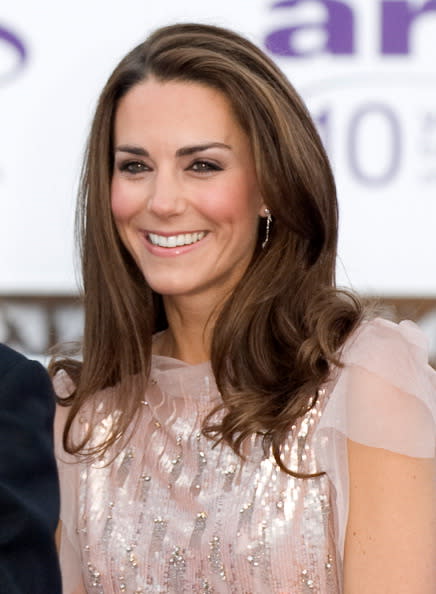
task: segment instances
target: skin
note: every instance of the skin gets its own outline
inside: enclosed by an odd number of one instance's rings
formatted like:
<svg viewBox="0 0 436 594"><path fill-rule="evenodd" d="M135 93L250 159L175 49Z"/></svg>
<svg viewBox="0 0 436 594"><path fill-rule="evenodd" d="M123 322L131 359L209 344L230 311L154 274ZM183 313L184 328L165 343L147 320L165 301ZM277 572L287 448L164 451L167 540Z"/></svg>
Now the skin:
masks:
<svg viewBox="0 0 436 594"><path fill-rule="evenodd" d="M436 590L436 482L434 459L417 459L397 454L381 449L367 447L349 440L348 448L350 485L350 504L345 546L344 567L345 594L433 594Z"/></svg>
<svg viewBox="0 0 436 594"><path fill-rule="evenodd" d="M149 285L163 296L170 329L160 337L156 346L160 354L177 357L191 364L209 359L210 335L208 321L244 273L251 259L257 240L259 216L265 216L265 205L260 194L249 140L237 121L226 97L216 90L199 84L173 81L163 83L151 78L131 89L121 101L116 114L114 134L114 170L111 192L112 211L122 241L137 263ZM151 245L149 233L163 237L194 233L204 233L204 238L191 245L171 249Z"/></svg>

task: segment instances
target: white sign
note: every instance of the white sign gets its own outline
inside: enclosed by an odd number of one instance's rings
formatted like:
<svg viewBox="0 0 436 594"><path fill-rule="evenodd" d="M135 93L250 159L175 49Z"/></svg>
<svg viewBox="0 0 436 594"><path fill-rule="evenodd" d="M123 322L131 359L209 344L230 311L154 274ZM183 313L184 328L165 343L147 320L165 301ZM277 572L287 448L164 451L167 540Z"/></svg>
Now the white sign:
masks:
<svg viewBox="0 0 436 594"><path fill-rule="evenodd" d="M199 1L131 0L127 3L98 0L63 3L53 0L5 0L0 11L0 293L69 293L75 291L73 224L75 195L84 144L97 97L106 79L120 58L157 26L180 21L198 21L230 27L247 36L271 55L304 97L316 121L332 161L337 181L341 212L339 282L369 294L389 296L436 296L436 232L436 133L436 1L355 0L351 1L317 0L222 0L218 3Z"/></svg>

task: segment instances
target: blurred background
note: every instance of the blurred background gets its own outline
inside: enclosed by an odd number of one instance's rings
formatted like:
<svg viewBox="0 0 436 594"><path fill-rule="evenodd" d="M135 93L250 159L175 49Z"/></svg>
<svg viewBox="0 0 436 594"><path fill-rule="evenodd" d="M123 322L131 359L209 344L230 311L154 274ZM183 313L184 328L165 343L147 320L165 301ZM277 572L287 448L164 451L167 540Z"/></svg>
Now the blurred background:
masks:
<svg viewBox="0 0 436 594"><path fill-rule="evenodd" d="M341 213L338 283L379 301L392 317L416 320L428 335L433 362L436 358L436 66L436 1L358 0L222 0L218 3L195 0L133 0L123 3L110 0L77 0L68 4L53 0L18 0L2 2L0 15L0 340L44 362L52 344L80 338L82 327L80 284L73 236L75 196L85 141L98 94L115 65L123 55L158 26L181 21L196 21L230 27L250 38L278 63L305 100L319 128L336 174Z"/></svg>

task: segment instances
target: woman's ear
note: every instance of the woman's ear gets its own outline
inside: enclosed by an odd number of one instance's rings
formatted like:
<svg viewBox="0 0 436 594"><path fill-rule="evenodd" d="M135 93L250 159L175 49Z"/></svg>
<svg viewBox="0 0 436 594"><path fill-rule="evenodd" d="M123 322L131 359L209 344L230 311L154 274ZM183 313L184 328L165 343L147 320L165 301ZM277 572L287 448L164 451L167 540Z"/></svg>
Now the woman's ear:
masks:
<svg viewBox="0 0 436 594"><path fill-rule="evenodd" d="M260 207L258 213L261 218L267 218L270 213L270 211L269 209L264 202L262 202Z"/></svg>

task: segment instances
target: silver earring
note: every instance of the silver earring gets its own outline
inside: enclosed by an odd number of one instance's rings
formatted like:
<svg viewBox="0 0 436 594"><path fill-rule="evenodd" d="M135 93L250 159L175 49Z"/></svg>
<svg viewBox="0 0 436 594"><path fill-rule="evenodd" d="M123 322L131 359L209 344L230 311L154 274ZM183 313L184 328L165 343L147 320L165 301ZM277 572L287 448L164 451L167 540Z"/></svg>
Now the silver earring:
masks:
<svg viewBox="0 0 436 594"><path fill-rule="evenodd" d="M264 209L264 210L266 217L266 226L265 239L262 243L262 249L264 249L268 242L269 241L270 227L272 223L272 219L271 212L268 207Z"/></svg>

